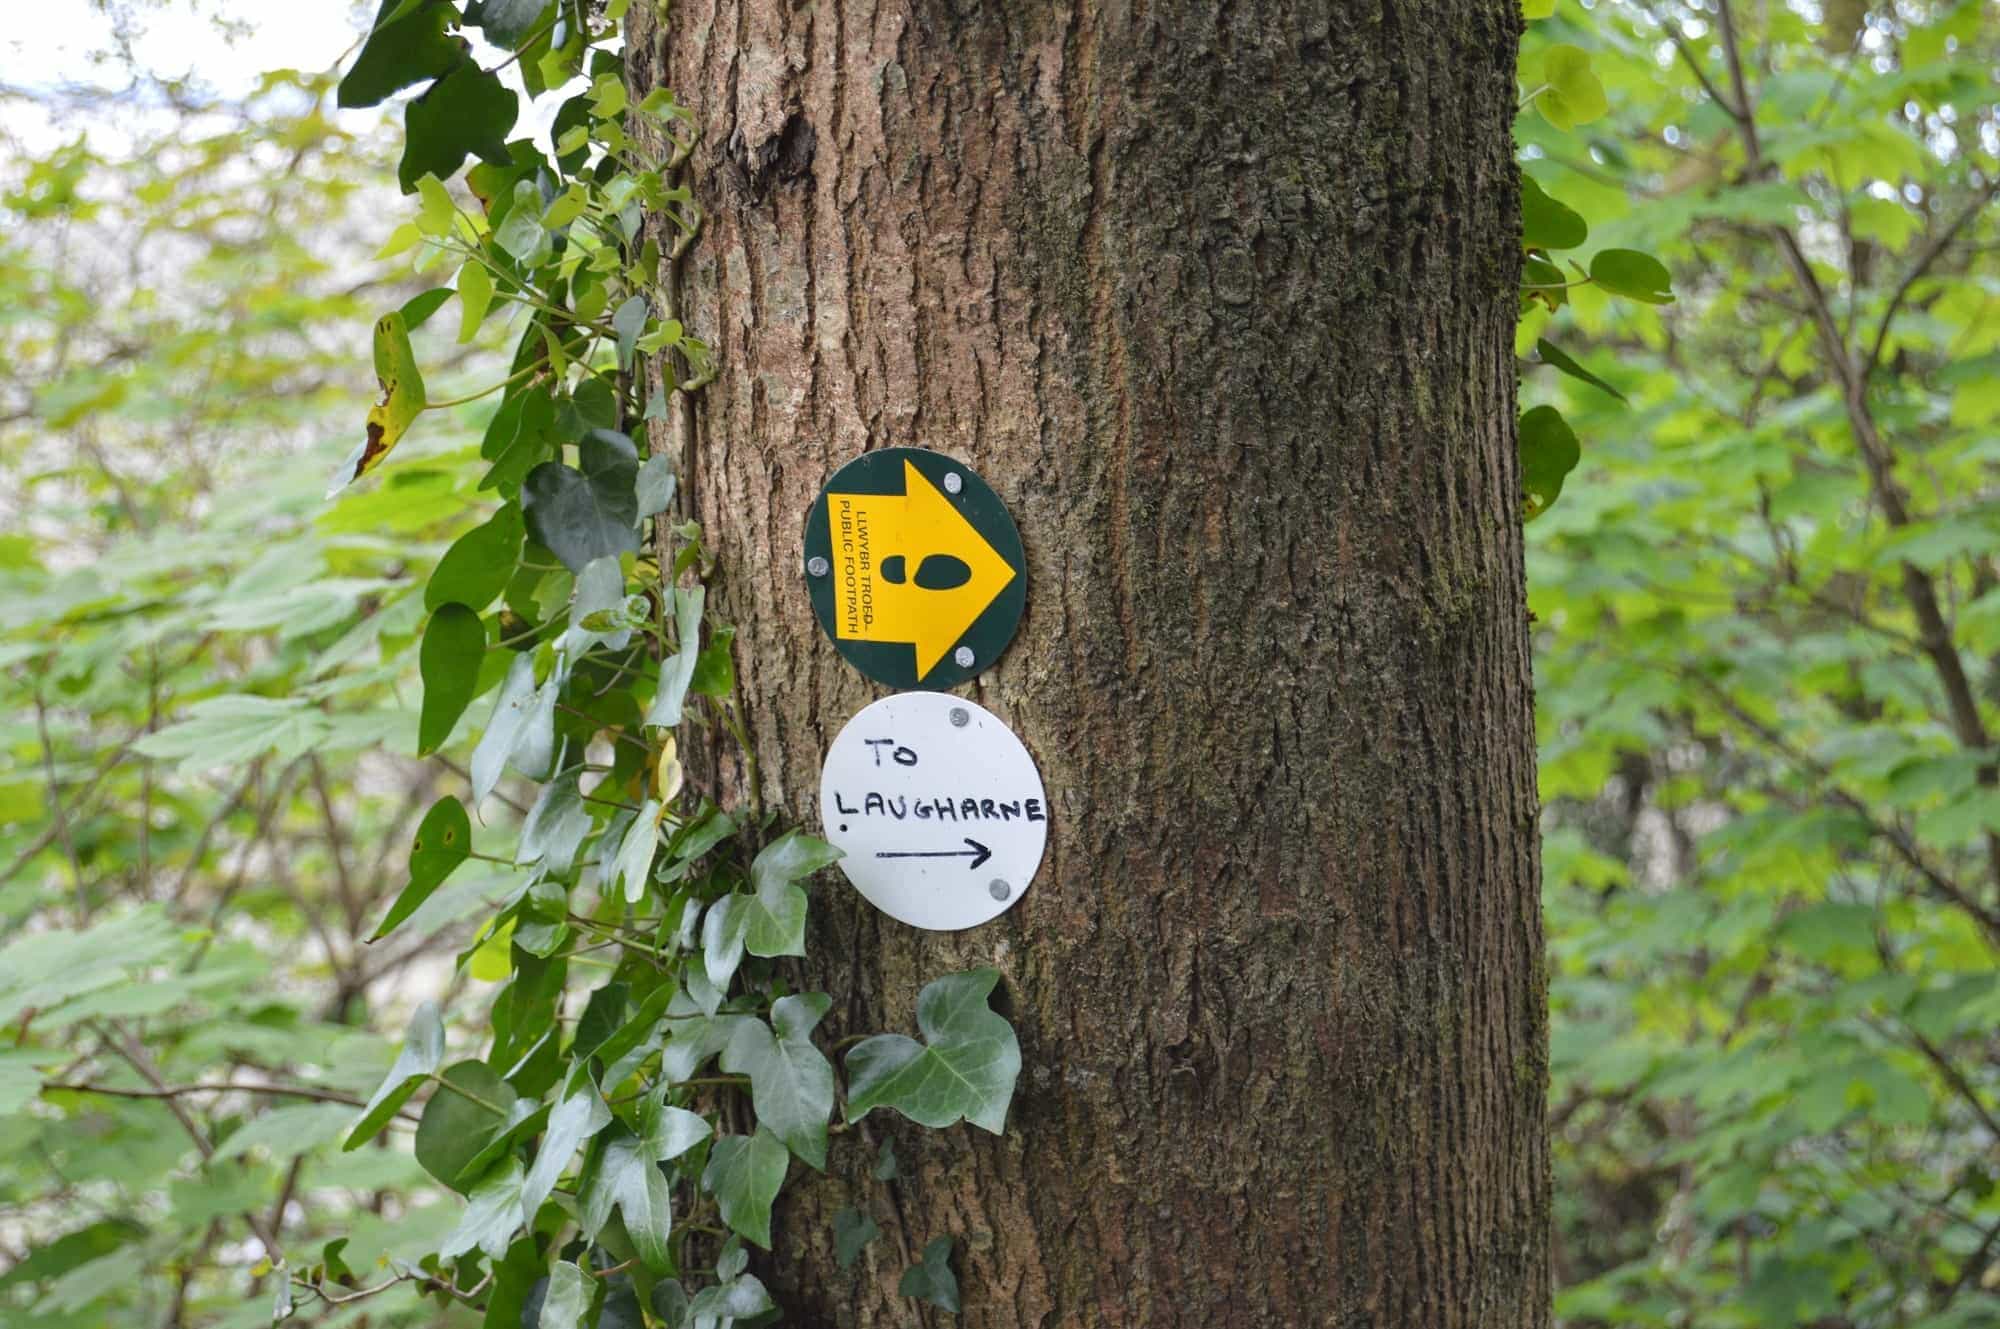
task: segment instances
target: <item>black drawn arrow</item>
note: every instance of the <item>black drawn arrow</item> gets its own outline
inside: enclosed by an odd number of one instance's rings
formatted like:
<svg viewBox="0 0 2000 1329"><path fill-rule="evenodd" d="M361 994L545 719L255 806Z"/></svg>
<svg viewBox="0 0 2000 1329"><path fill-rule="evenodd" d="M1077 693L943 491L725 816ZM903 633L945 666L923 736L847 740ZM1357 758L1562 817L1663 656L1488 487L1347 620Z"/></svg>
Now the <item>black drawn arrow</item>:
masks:
<svg viewBox="0 0 2000 1329"><path fill-rule="evenodd" d="M972 861L967 865L971 869L977 869L991 857L991 849L967 836L963 842L971 848L964 850L942 851L878 851L875 857L884 859L901 858L945 858L970 856Z"/></svg>

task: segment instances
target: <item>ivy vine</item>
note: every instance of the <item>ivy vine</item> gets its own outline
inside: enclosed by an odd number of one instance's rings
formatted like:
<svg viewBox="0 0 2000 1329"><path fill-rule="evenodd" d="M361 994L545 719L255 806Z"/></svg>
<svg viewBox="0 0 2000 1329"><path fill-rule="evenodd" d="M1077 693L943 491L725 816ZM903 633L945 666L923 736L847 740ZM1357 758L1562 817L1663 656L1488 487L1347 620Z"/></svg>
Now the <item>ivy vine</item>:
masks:
<svg viewBox="0 0 2000 1329"><path fill-rule="evenodd" d="M411 87L399 180L416 205L384 250L457 275L377 320L372 349L382 397L334 479L335 492L376 470L425 415L498 393L478 454L495 508L447 549L425 587L418 752L445 751L477 698L494 697L466 769L467 799L445 796L423 818L409 856L409 881L372 933L392 934L470 858L517 868L518 883L458 963L497 984L481 1055L453 1057L442 1011L419 1007L399 1058L344 1137L348 1149L368 1144L421 1093L415 1156L435 1180L465 1197L459 1221L422 1261L358 1291L335 1243L281 1281L277 1318L310 1301L348 1302L401 1281L482 1309L487 1326L665 1325L675 1329L768 1323L778 1313L746 1249L774 1245L773 1208L788 1179L826 1169L831 1138L879 1106L929 1126L1002 1130L1021 1060L1013 1028L989 1007L997 972L946 974L923 988L915 1015L922 1041L893 1033L825 1040L828 993L793 991L786 960L805 954L808 884L839 852L760 806L729 627L709 615L704 584L718 561L685 511L672 458L642 446L647 426L714 377L713 355L671 305L670 269L699 237L703 215L682 177L700 127L667 90L631 99L616 50L628 0L387 0L338 90L342 106L371 106ZM507 312L522 325L507 372L481 393L446 401L430 398L410 336L456 296L462 344ZM678 732L698 723L742 747L747 791L699 787L679 758ZM900 1279L902 1293L956 1311L951 1237L935 1234ZM514 133L521 101L501 75L514 66L530 98L555 98L551 152ZM843 1268L881 1231L870 1214L845 1209L834 1227ZM520 815L511 850L490 843L473 810L512 801ZM874 1176L896 1176L886 1149Z"/></svg>

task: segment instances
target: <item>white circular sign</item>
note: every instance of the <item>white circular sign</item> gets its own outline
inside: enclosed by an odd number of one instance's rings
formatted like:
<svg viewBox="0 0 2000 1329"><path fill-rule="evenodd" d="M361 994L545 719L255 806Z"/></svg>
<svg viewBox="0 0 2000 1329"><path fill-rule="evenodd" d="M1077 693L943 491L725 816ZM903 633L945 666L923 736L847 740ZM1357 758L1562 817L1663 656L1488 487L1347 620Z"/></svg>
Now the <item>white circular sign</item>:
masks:
<svg viewBox="0 0 2000 1329"><path fill-rule="evenodd" d="M823 766L820 796L824 837L844 853L840 866L852 884L876 907L901 922L929 930L959 930L987 922L1018 902L1039 867L1047 841L1048 802L1036 765L1018 737L993 714L962 698L935 692L906 692L879 699L851 719L833 742Z"/></svg>

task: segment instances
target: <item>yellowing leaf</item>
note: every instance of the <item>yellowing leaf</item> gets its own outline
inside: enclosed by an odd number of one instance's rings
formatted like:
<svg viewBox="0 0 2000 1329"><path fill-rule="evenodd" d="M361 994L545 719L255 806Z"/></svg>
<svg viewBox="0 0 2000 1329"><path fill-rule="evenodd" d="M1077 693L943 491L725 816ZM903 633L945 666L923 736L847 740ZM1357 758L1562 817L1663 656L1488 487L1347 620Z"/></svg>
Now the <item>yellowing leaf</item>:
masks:
<svg viewBox="0 0 2000 1329"><path fill-rule="evenodd" d="M1556 0L1523 0L1523 17L1529 20L1545 18L1552 15L1556 4Z"/></svg>
<svg viewBox="0 0 2000 1329"><path fill-rule="evenodd" d="M425 389L410 343L406 318L399 312L384 316L375 324L373 343L375 370L383 395L382 401L371 408L366 419L366 436L335 473L328 497L376 467L386 457L425 406Z"/></svg>
<svg viewBox="0 0 2000 1329"><path fill-rule="evenodd" d="M482 263L475 259L469 261L462 267L458 276L457 289L461 304L461 326L458 339L460 343L470 342L476 334L489 308L494 288L491 277Z"/></svg>
<svg viewBox="0 0 2000 1329"><path fill-rule="evenodd" d="M1588 53L1573 45L1559 44L1549 48L1543 59L1543 80L1547 86L1536 102L1543 115L1556 128L1566 130L1594 121L1608 112L1608 103L1603 86L1593 71Z"/></svg>
<svg viewBox="0 0 2000 1329"><path fill-rule="evenodd" d="M670 733L665 739L657 758L655 769L655 797L664 805L670 805L677 796L684 784L684 770L677 758L677 742Z"/></svg>
<svg viewBox="0 0 2000 1329"><path fill-rule="evenodd" d="M473 979L484 982L500 982L512 973L511 942L514 929L514 920L510 919L488 936L473 953L468 963L467 972Z"/></svg>
<svg viewBox="0 0 2000 1329"><path fill-rule="evenodd" d="M433 237L443 237L452 231L457 210L447 190L435 174L427 172L415 182L421 203L416 224L422 234Z"/></svg>
<svg viewBox="0 0 2000 1329"><path fill-rule="evenodd" d="M414 223L404 222L394 228L381 248L373 257L378 261L383 260L408 251L422 241L423 234Z"/></svg>

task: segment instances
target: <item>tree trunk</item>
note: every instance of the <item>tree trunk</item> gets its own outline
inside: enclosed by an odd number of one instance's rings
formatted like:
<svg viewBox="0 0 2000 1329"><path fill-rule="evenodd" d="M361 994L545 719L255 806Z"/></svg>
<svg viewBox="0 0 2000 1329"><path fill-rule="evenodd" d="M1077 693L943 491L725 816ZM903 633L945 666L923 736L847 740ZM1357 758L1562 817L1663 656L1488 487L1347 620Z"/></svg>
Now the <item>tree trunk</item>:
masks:
<svg viewBox="0 0 2000 1329"><path fill-rule="evenodd" d="M1546 1031L1530 673L1514 437L1517 192L1511 137L1519 0L675 0L663 20L639 0L631 56L636 92L673 87L703 127L688 173L707 226L673 278L689 326L715 343L721 375L654 443L675 448L720 570L714 604L732 622L765 799L814 829L820 757L840 726L878 693L818 634L799 569L807 508L835 466L870 447L920 445L966 461L1009 503L1029 552L1028 611L1011 651L967 692L1011 724L1040 762L1052 805L1050 852L1026 899L995 922L962 934L921 933L874 914L834 873L815 893L808 980L835 995L827 1034L913 1028L916 990L937 973L995 964L1025 1062L1006 1136L916 1130L880 1111L835 1143L829 1177L797 1187L771 1265L791 1325L898 1326L943 1319L896 1294L898 1277L932 1237L954 1235L966 1326L1535 1326L1547 1324ZM886 1232L850 1271L834 1262L830 1215L848 1203L872 1213ZM893 1136L903 1173L886 1186L867 1175L881 1139Z"/></svg>

